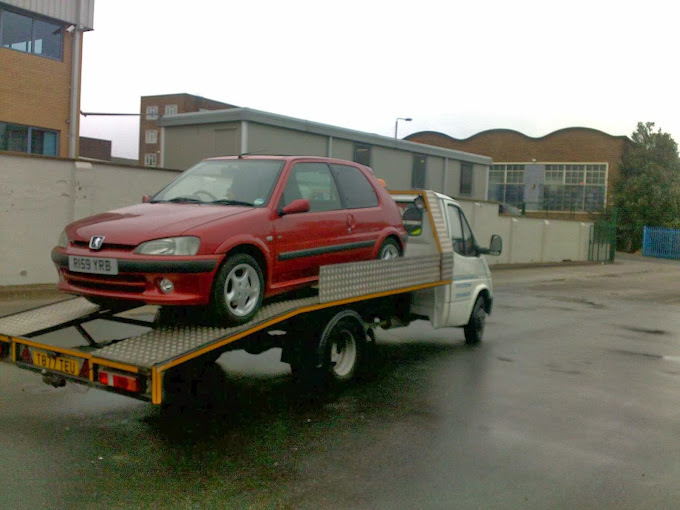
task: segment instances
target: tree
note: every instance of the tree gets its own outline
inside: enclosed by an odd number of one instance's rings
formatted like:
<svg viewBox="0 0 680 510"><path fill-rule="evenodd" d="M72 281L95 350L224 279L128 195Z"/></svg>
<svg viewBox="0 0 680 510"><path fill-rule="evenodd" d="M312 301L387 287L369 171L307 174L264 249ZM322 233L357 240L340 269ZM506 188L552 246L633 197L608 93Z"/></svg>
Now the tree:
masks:
<svg viewBox="0 0 680 510"><path fill-rule="evenodd" d="M643 226L654 226L672 228L680 228L680 161L677 144L670 135L659 130L654 132L654 122L639 123L636 130L631 137L632 142L623 153L619 175L613 186L613 202L617 210L617 242L619 249L630 252L638 251L642 246Z"/></svg>

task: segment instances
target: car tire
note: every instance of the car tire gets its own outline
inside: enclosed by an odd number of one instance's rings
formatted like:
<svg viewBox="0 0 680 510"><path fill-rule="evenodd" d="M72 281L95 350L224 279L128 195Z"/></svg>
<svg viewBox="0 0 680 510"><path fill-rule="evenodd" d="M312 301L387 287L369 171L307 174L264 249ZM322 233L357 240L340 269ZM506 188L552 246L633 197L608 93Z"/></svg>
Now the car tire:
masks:
<svg viewBox="0 0 680 510"><path fill-rule="evenodd" d="M251 320L260 308L263 299L265 287L263 272L258 263L250 254L238 253L228 257L218 272L213 287L211 305L213 314L222 324L232 326L242 324Z"/></svg>
<svg viewBox="0 0 680 510"><path fill-rule="evenodd" d="M483 296L478 296L473 307L468 324L464 326L464 332L465 340L467 345L477 345L482 341L484 332L486 316L486 312L484 308L485 300Z"/></svg>
<svg viewBox="0 0 680 510"><path fill-rule="evenodd" d="M402 250L397 241L392 238L387 238L382 244L378 252L378 259L386 260L387 259L397 258L402 256Z"/></svg>

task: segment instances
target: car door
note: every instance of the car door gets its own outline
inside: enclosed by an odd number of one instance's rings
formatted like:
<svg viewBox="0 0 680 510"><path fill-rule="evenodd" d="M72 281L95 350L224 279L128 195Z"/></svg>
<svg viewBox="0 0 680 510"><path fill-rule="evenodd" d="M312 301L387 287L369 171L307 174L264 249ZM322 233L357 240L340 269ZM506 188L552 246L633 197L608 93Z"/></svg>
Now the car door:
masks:
<svg viewBox="0 0 680 510"><path fill-rule="evenodd" d="M450 287L450 295L451 307L447 322L447 326L459 326L467 323L477 288L485 277L485 265L477 250L475 239L463 212L455 203L447 201L445 203L447 221L454 251L453 281Z"/></svg>
<svg viewBox="0 0 680 510"><path fill-rule="evenodd" d="M340 196L329 166L323 162L298 162L291 168L278 206L278 211L299 197L310 201L310 210L306 212L279 216L274 222L275 242L275 261L271 287L281 287L303 283L318 276L319 266L334 263L346 242L348 227L346 214L342 207Z"/></svg>
<svg viewBox="0 0 680 510"><path fill-rule="evenodd" d="M346 242L350 248L342 253L342 259L337 262L351 260L363 260L371 258L374 249L382 231L386 226L384 216L381 212L377 195L373 187L361 170L354 166L338 164L331 164L331 169L341 196L347 219Z"/></svg>

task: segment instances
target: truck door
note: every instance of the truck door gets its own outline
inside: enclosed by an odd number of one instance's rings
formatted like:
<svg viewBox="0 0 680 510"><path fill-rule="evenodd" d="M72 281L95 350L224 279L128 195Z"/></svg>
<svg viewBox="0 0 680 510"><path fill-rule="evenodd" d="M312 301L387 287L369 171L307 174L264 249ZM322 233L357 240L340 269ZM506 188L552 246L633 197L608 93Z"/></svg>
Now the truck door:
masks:
<svg viewBox="0 0 680 510"><path fill-rule="evenodd" d="M448 308L449 313L442 316L446 323L441 326L459 326L467 323L471 312L476 291L480 284L488 278L485 265L477 251L475 239L463 212L457 205L452 202L444 201L447 223L453 246L454 252L453 283L446 287L447 291L441 292L439 301L444 300L449 302L439 302L435 305Z"/></svg>

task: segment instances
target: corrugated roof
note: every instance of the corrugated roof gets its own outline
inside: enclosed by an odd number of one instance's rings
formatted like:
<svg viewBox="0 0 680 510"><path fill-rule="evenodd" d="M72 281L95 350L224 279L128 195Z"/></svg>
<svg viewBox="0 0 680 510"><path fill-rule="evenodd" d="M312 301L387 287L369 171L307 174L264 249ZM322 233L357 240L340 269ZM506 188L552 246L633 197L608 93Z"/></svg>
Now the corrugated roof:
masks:
<svg viewBox="0 0 680 510"><path fill-rule="evenodd" d="M2 0L2 2L11 6L67 23L78 25L84 30L93 30L94 8L94 0Z"/></svg>

